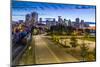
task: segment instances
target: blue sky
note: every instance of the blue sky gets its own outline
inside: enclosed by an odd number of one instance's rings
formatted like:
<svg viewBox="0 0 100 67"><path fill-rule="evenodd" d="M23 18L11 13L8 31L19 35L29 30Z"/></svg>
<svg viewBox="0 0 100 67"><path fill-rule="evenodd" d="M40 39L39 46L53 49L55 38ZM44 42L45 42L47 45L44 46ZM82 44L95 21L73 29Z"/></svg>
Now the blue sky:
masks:
<svg viewBox="0 0 100 67"><path fill-rule="evenodd" d="M31 12L36 11L39 15L39 17L46 18L56 18L57 20L58 16L62 16L62 18L71 19L72 21L76 20L74 19L77 18L77 17L86 21L87 22L95 22L95 6L82 5L68 4L61 4L47 3L32 2L21 2L23 1L20 2L16 1L18 2L15 1L13 2L12 3L12 20L15 21L21 20L25 20L25 16L26 14L30 14Z"/></svg>

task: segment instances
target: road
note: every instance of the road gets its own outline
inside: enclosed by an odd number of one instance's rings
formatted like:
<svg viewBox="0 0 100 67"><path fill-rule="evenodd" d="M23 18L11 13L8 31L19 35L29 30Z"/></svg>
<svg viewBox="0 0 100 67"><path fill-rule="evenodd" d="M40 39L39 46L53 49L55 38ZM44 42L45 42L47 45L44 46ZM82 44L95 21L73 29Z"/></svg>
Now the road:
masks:
<svg viewBox="0 0 100 67"><path fill-rule="evenodd" d="M32 40L29 47L28 48L22 56L21 59L17 62L19 62L18 65L22 65L33 64L45 64L54 63L58 63L73 62L77 62L82 61L78 59L80 58L77 58L68 53L67 54L67 50L66 52L67 48L65 48L58 44L56 44L48 38L50 38L50 36L40 35L34 35L33 37L32 35ZM94 49L93 48L95 47L95 42L87 41L84 42L89 43L88 46L91 48L90 51ZM78 42L81 43L82 42L79 38ZM69 42L68 40L67 43ZM93 45L94 43L94 46Z"/></svg>
<svg viewBox="0 0 100 67"><path fill-rule="evenodd" d="M33 38L31 43L27 50L25 52L20 60L18 65L22 65L33 64L43 64L58 63L73 62L77 62L81 61L77 59L71 55L67 53L66 53L64 48L57 44L56 44L50 40L49 41L48 36L40 35L36 35L31 38Z"/></svg>
<svg viewBox="0 0 100 67"><path fill-rule="evenodd" d="M78 60L74 57L67 53L59 46L55 44L51 41L46 38L45 36L41 35L35 35L37 36L33 36L33 37L35 44L35 64L42 64L53 63L57 63L70 62L79 62L79 60ZM34 44L33 45L34 47Z"/></svg>

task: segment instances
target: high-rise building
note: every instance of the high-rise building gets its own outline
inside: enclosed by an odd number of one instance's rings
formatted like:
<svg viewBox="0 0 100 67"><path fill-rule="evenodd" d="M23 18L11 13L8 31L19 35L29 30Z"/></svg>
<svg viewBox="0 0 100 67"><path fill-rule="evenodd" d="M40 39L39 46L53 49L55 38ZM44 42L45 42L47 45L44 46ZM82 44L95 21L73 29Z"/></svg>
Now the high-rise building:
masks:
<svg viewBox="0 0 100 67"><path fill-rule="evenodd" d="M68 26L72 26L70 25L72 24L70 18L68 21Z"/></svg>
<svg viewBox="0 0 100 67"><path fill-rule="evenodd" d="M80 21L80 19L78 18L76 18L76 23L79 23Z"/></svg>
<svg viewBox="0 0 100 67"><path fill-rule="evenodd" d="M53 18L52 25L56 25L56 20L57 19Z"/></svg>
<svg viewBox="0 0 100 67"><path fill-rule="evenodd" d="M83 30L84 26L84 20L81 20L80 24L80 28L82 28Z"/></svg>
<svg viewBox="0 0 100 67"><path fill-rule="evenodd" d="M25 22L29 22L31 17L30 18L30 14L27 14L25 17Z"/></svg>
<svg viewBox="0 0 100 67"><path fill-rule="evenodd" d="M39 18L39 23L42 23L42 18Z"/></svg>
<svg viewBox="0 0 100 67"><path fill-rule="evenodd" d="M58 16L58 23L62 23L63 21L61 17L62 16Z"/></svg>
<svg viewBox="0 0 100 67"><path fill-rule="evenodd" d="M48 28L49 30L51 26L51 22L47 19L46 20L46 25Z"/></svg>
<svg viewBox="0 0 100 67"><path fill-rule="evenodd" d="M46 18L46 24L49 29L50 29L50 27L57 24L55 18Z"/></svg>
<svg viewBox="0 0 100 67"><path fill-rule="evenodd" d="M68 25L68 20L64 19L64 22L67 27Z"/></svg>
<svg viewBox="0 0 100 67"><path fill-rule="evenodd" d="M33 23L37 23L38 21L38 13L36 12L32 12L31 15L31 19Z"/></svg>
<svg viewBox="0 0 100 67"><path fill-rule="evenodd" d="M55 18L53 18L53 22L56 22Z"/></svg>
<svg viewBox="0 0 100 67"><path fill-rule="evenodd" d="M80 23L80 19L78 18L76 18L75 25L76 28L79 28L80 24L78 23Z"/></svg>

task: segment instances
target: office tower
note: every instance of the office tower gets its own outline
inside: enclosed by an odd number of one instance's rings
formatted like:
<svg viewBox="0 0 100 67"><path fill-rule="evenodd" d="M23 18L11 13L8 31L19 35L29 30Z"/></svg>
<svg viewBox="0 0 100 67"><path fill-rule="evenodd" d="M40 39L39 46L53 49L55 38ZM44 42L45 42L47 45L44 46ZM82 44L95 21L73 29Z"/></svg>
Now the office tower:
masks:
<svg viewBox="0 0 100 67"><path fill-rule="evenodd" d="M55 18L53 18L53 22L56 22Z"/></svg>
<svg viewBox="0 0 100 67"><path fill-rule="evenodd" d="M46 20L46 25L48 28L49 30L51 26L51 25L49 20L47 18Z"/></svg>
<svg viewBox="0 0 100 67"><path fill-rule="evenodd" d="M38 13L36 12L32 12L31 15L31 22L33 23L37 23L38 21Z"/></svg>
<svg viewBox="0 0 100 67"><path fill-rule="evenodd" d="M57 19L53 18L51 20L51 25L56 25L56 20Z"/></svg>
<svg viewBox="0 0 100 67"><path fill-rule="evenodd" d="M79 28L80 23L79 25L80 22L80 19L78 18L76 18L75 25L76 28Z"/></svg>
<svg viewBox="0 0 100 67"><path fill-rule="evenodd" d="M42 23L42 18L39 18L39 23Z"/></svg>
<svg viewBox="0 0 100 67"><path fill-rule="evenodd" d="M63 21L61 17L62 16L58 16L58 23L62 23Z"/></svg>
<svg viewBox="0 0 100 67"><path fill-rule="evenodd" d="M29 22L31 17L30 18L30 14L27 14L25 17L25 22Z"/></svg>
<svg viewBox="0 0 100 67"><path fill-rule="evenodd" d="M80 24L80 28L82 28L83 30L84 26L84 20L81 20Z"/></svg>
<svg viewBox="0 0 100 67"><path fill-rule="evenodd" d="M51 26L56 25L56 21L55 18L45 18L46 20L46 24L49 29L50 29Z"/></svg>
<svg viewBox="0 0 100 67"><path fill-rule="evenodd" d="M76 18L76 23L79 23L80 19L78 18Z"/></svg>
<svg viewBox="0 0 100 67"><path fill-rule="evenodd" d="M71 20L69 18L68 22L68 26L71 26Z"/></svg>
<svg viewBox="0 0 100 67"><path fill-rule="evenodd" d="M64 22L67 27L68 25L68 20L64 19Z"/></svg>

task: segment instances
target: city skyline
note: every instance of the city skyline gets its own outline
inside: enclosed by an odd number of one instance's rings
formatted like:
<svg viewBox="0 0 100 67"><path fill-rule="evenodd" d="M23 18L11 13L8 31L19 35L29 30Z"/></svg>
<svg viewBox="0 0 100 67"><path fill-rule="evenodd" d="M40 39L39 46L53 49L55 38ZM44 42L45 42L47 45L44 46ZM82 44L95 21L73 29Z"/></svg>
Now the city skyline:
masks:
<svg viewBox="0 0 100 67"><path fill-rule="evenodd" d="M30 14L30 13L35 11L36 12L37 12L39 16L38 18L40 18L40 17L43 18L55 18L57 21L58 17L58 16L62 16L63 19L71 19L73 21L76 19L74 18L79 18L86 21L87 22L94 22L95 24L95 6L82 5L68 4L60 4L46 3L32 2L13 2L12 5L13 5L12 8L12 20L15 21L21 20L25 20L25 16L26 14Z"/></svg>

